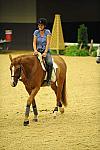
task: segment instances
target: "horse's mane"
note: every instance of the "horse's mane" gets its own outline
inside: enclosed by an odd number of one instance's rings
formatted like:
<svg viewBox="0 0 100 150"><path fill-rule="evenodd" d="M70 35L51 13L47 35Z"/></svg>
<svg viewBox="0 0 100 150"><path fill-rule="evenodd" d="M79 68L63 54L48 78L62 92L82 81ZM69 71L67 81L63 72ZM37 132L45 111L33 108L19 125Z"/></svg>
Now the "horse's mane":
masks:
<svg viewBox="0 0 100 150"><path fill-rule="evenodd" d="M22 55L18 56L14 58L13 57L12 63L14 64L27 63L32 63L35 59L36 61L36 56L32 55ZM30 60L30 61L29 62L29 60Z"/></svg>

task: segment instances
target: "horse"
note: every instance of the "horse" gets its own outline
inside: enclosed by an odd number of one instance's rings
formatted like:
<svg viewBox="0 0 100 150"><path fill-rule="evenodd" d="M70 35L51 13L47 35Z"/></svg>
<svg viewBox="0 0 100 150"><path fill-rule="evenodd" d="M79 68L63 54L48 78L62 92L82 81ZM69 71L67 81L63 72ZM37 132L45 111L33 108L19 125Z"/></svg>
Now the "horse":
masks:
<svg viewBox="0 0 100 150"><path fill-rule="evenodd" d="M17 85L18 81L21 81L25 86L25 88L29 95L29 99L28 97L25 113L25 117L23 125L26 126L29 124L29 118L30 106L32 105L34 115L34 119L33 119L36 123L38 120L38 112L36 104L35 97L38 92L40 89L45 78L46 72L42 67L42 66L37 56L31 54L29 55L20 55L14 58L13 59L11 54L9 54L9 57L11 62L10 66L11 80L11 86L14 87ZM51 85L50 85L52 89L55 93L56 97L56 107L54 107L53 113L56 118L56 116L58 111L58 107L61 113L64 113L64 108L63 106L67 107L67 101L66 80L67 66L63 58L57 55L52 56L52 57L55 63L57 64L58 68L56 68L56 74L55 72L56 79L55 81L51 81Z"/></svg>

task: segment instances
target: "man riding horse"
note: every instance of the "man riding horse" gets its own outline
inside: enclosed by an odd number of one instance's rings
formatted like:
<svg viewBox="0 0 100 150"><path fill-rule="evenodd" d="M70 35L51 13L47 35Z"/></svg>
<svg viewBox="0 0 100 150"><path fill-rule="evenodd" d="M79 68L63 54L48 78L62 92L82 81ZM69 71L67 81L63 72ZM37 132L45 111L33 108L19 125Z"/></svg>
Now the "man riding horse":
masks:
<svg viewBox="0 0 100 150"><path fill-rule="evenodd" d="M50 85L51 79L52 70L53 66L52 58L50 52L49 46L50 44L50 40L51 34L50 30L46 29L47 20L44 18L40 18L37 23L38 25L38 30L35 30L33 34L33 43L34 55L38 55L38 51L39 52L41 53L43 58L44 58L46 64L47 78L46 83L47 81L46 85Z"/></svg>

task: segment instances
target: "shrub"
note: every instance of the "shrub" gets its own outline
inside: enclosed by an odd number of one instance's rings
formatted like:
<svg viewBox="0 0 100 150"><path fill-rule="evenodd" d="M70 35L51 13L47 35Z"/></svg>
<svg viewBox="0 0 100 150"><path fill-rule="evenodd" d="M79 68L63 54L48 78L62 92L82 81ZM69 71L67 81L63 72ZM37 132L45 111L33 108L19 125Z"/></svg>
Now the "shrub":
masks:
<svg viewBox="0 0 100 150"><path fill-rule="evenodd" d="M66 47L65 50L59 50L59 54L61 55L70 56L89 56L89 52L87 50L83 49L82 50L78 49L78 46L68 46L70 47ZM53 55L57 54L57 51L55 50L51 50L51 54Z"/></svg>
<svg viewBox="0 0 100 150"><path fill-rule="evenodd" d="M82 47L85 48L89 47L88 46L88 39L87 26L86 28L84 24L83 24L79 26L81 27L78 28L78 46L79 48L81 43L82 43Z"/></svg>
<svg viewBox="0 0 100 150"><path fill-rule="evenodd" d="M92 47L90 54L91 56L96 57L97 55L97 47Z"/></svg>
<svg viewBox="0 0 100 150"><path fill-rule="evenodd" d="M59 54L61 55L65 55L65 50L59 50ZM57 50L51 50L51 54L53 55L57 54Z"/></svg>
<svg viewBox="0 0 100 150"><path fill-rule="evenodd" d="M80 50L79 51L78 46L69 46L71 47L67 47L64 55L69 56L89 56L89 52L88 51L84 49Z"/></svg>

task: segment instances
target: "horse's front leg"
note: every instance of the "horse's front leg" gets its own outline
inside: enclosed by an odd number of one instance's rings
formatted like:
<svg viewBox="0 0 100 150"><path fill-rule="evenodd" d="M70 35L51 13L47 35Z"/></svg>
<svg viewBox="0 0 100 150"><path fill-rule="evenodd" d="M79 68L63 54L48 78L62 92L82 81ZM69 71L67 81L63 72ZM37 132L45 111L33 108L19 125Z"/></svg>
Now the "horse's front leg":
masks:
<svg viewBox="0 0 100 150"><path fill-rule="evenodd" d="M33 99L32 104L33 111L34 115L34 117L33 121L37 122L38 120L38 113L36 104L35 99Z"/></svg>
<svg viewBox="0 0 100 150"><path fill-rule="evenodd" d="M27 126L29 123L29 117L30 107L33 101L35 96L39 90L40 88L41 87L37 87L33 89L27 101L27 104L25 113L24 126Z"/></svg>

